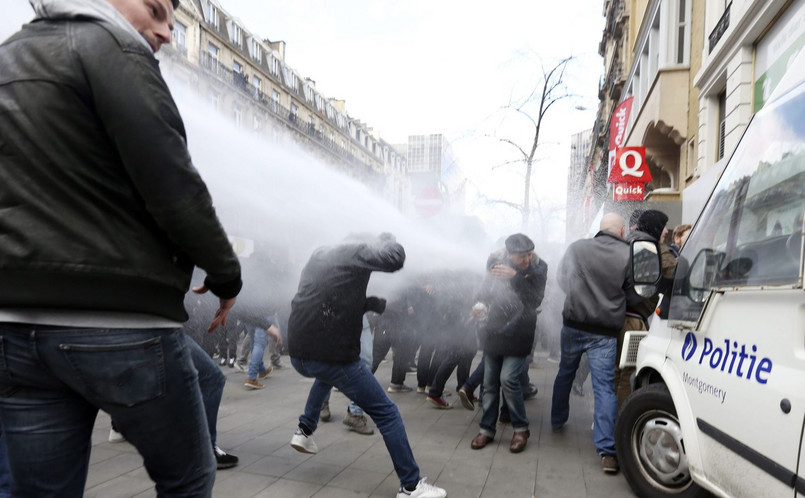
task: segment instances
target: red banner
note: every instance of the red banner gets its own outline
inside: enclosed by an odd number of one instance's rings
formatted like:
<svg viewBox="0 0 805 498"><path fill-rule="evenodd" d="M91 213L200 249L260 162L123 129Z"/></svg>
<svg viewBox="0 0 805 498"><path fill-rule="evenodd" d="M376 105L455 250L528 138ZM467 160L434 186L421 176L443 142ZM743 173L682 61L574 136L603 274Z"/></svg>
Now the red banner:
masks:
<svg viewBox="0 0 805 498"><path fill-rule="evenodd" d="M610 123L610 135L609 148L611 151L624 145L627 126L632 106L633 97L630 97L620 103L614 110Z"/></svg>
<svg viewBox="0 0 805 498"><path fill-rule="evenodd" d="M615 153L616 149L623 146L625 142L626 130L628 123L633 101L633 97L629 97L618 105L613 112L610 121L608 165L608 173L611 172L615 162Z"/></svg>

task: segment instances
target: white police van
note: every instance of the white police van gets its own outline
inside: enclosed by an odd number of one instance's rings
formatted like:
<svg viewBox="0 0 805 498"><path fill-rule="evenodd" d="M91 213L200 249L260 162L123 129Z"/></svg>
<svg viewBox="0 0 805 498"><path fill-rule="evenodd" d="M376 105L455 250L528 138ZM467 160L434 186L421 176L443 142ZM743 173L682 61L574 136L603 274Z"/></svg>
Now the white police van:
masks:
<svg viewBox="0 0 805 498"><path fill-rule="evenodd" d="M619 414L616 434L619 463L628 482L639 497L689 497L710 495L745 497L805 496L805 290L803 286L803 214L805 210L805 54L803 50L770 101L753 118L710 197L681 252L666 317L654 317L649 333L643 338L637 354L635 390Z"/></svg>

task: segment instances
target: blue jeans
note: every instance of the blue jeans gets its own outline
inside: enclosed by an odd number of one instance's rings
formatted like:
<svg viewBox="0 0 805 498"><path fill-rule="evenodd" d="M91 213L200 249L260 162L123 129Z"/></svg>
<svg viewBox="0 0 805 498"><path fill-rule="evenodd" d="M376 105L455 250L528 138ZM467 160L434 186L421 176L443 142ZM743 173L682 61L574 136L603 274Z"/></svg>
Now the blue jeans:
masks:
<svg viewBox="0 0 805 498"><path fill-rule="evenodd" d="M617 338L582 331L568 326L563 326L561 334L561 358L553 389L551 413L551 425L555 430L565 425L569 417L569 400L571 389L582 354L587 352L594 396L594 426L593 433L596 450L599 455L615 455L615 426L617 414L617 400L614 383L615 362Z"/></svg>
<svg viewBox="0 0 805 498"><path fill-rule="evenodd" d="M515 432L522 432L528 430L529 422L527 418L520 378L526 357L504 356L499 356L484 354L484 391L482 397L482 404L483 412L480 424L480 433L492 438L495 434L500 402L500 392L502 387L505 402L509 410L512 426Z"/></svg>
<svg viewBox="0 0 805 498"><path fill-rule="evenodd" d="M400 413L396 405L389 398L366 364L361 360L346 364L324 362L291 357L291 364L303 376L316 379L311 387L304 412L299 418L300 424L304 424L312 433L316 430L322 404L334 385L347 397L358 404L372 419L382 435L400 482L405 486L415 486L420 479L419 468L414 458Z"/></svg>
<svg viewBox="0 0 805 498"><path fill-rule="evenodd" d="M8 461L6 443L6 438L4 434L0 434L0 498L11 498L11 491L12 487L10 470Z"/></svg>
<svg viewBox="0 0 805 498"><path fill-rule="evenodd" d="M465 382L463 387L465 387L468 392L472 394L478 386L482 387L484 375L484 369L485 355L483 355L479 363L470 375Z"/></svg>
<svg viewBox="0 0 805 498"><path fill-rule="evenodd" d="M217 437L217 418L221 400L226 381L226 377L218 366L196 341L187 336L186 342L191 356L191 360L198 374L198 382L200 389L209 433L212 444L215 445Z"/></svg>
<svg viewBox="0 0 805 498"><path fill-rule="evenodd" d="M14 496L61 497L83 497L90 453L92 431L99 408L110 414L119 430L143 457L146 470L156 485L158 497L211 497L216 468L196 370L193 365L185 334L180 329L88 329L1 323L0 328L0 418L7 441Z"/></svg>
<svg viewBox="0 0 805 498"><path fill-rule="evenodd" d="M372 369L373 355L373 338L371 330L368 326L368 322L365 322L365 325L360 337L360 359L368 368ZM348 413L360 417L364 415L363 410L354 401L350 400L348 407ZM329 391L324 401L328 403L330 396Z"/></svg>
<svg viewBox="0 0 805 498"><path fill-rule="evenodd" d="M268 343L268 334L266 330L261 327L256 327L254 331L254 340L252 348L252 353L247 375L249 379L253 380L257 379L258 374L264 374L267 370L263 361L264 353Z"/></svg>
<svg viewBox="0 0 805 498"><path fill-rule="evenodd" d="M368 321L366 321L360 337L360 360L371 370L373 359L373 338L371 330L368 326ZM350 401L348 408L349 413L356 416L362 416L365 414L358 404L351 400Z"/></svg>

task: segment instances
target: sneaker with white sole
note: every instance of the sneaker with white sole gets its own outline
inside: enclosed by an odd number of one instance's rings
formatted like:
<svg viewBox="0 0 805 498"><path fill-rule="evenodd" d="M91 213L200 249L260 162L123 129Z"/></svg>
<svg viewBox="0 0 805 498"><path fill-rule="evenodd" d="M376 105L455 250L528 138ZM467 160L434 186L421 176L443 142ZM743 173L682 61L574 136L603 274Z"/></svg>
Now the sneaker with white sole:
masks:
<svg viewBox="0 0 805 498"><path fill-rule="evenodd" d="M259 390L264 388L264 385L255 379L251 379L247 378L244 383L244 388L247 390Z"/></svg>
<svg viewBox="0 0 805 498"><path fill-rule="evenodd" d="M343 421L343 424L347 426L351 431L356 432L360 434L367 435L371 435L375 432L368 424L365 416L361 415L361 416L354 415L348 412L346 416Z"/></svg>
<svg viewBox="0 0 805 498"><path fill-rule="evenodd" d="M227 453L219 447L217 445L213 445L214 453L216 459L217 469L225 469L233 467L237 465L239 460L238 457Z"/></svg>
<svg viewBox="0 0 805 498"><path fill-rule="evenodd" d="M396 498L404 498L408 497L415 498L445 498L447 494L446 490L427 483L426 478L422 478L417 484L416 488L411 491L406 490L402 485L397 492Z"/></svg>
<svg viewBox="0 0 805 498"><path fill-rule="evenodd" d="M392 383L387 387L387 392L392 393L399 393L410 392L414 389L404 384L396 384Z"/></svg>
<svg viewBox="0 0 805 498"><path fill-rule="evenodd" d="M311 438L303 433L301 429L297 429L292 438L290 445L296 450L303 453L314 454L318 453L318 448L315 442Z"/></svg>
<svg viewBox="0 0 805 498"><path fill-rule="evenodd" d="M619 467L617 459L615 455L602 455L601 463L603 472L610 474L614 474L619 471Z"/></svg>
<svg viewBox="0 0 805 498"><path fill-rule="evenodd" d="M239 371L243 373L247 373L248 371L248 363L235 362L235 368Z"/></svg>
<svg viewBox="0 0 805 498"><path fill-rule="evenodd" d="M442 409L453 409L452 405L447 403L442 396L438 397L428 395L427 400L437 408Z"/></svg>
<svg viewBox="0 0 805 498"><path fill-rule="evenodd" d="M110 430L108 438L108 442L111 443L118 443L125 442L126 440L124 436L113 428L110 428Z"/></svg>

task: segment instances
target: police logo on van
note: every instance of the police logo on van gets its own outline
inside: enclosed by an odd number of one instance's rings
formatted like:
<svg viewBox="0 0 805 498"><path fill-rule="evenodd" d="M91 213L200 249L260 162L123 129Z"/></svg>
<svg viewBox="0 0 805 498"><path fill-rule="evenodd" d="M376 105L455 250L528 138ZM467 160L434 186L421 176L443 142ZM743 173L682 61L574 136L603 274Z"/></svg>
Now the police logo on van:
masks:
<svg viewBox="0 0 805 498"><path fill-rule="evenodd" d="M683 343L682 348L681 354L684 361L689 361L695 352L697 348L697 340L695 336L692 332L688 332Z"/></svg>
<svg viewBox="0 0 805 498"><path fill-rule="evenodd" d="M681 357L683 361L687 362L692 360L700 365L708 366L712 370L716 370L748 380L754 380L761 384L767 384L773 367L773 361L769 358L760 356L756 345L740 344L727 338L723 339L723 346L716 346L711 339L705 337L699 353L698 341L693 332L688 332L684 340L681 350Z"/></svg>

